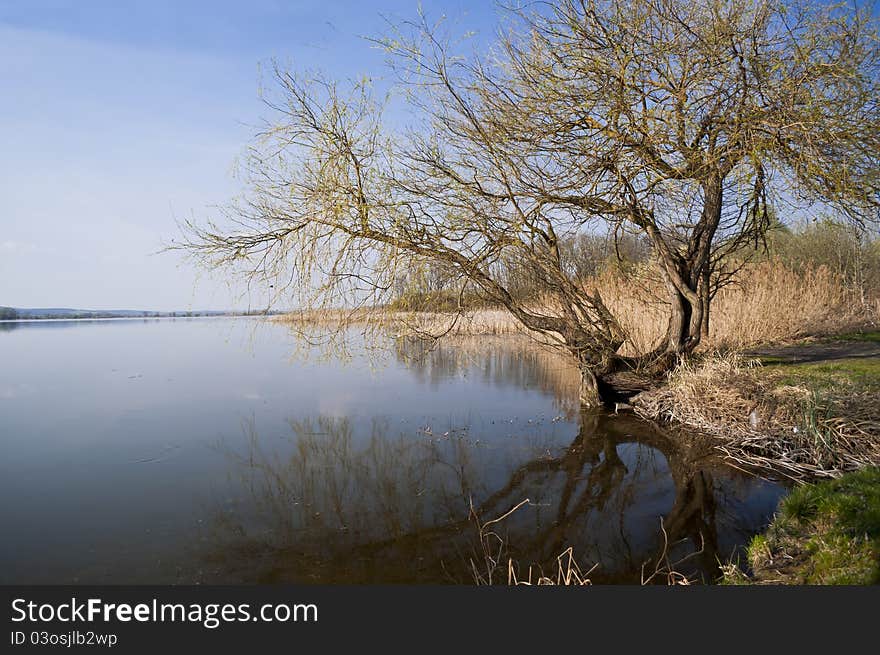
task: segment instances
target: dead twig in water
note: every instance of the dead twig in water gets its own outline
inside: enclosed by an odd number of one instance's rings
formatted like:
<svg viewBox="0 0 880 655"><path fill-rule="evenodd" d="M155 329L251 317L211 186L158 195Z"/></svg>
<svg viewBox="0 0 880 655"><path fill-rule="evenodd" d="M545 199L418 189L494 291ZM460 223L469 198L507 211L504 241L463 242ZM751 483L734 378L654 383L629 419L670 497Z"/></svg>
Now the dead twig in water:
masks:
<svg viewBox="0 0 880 655"><path fill-rule="evenodd" d="M503 521L525 505L530 504L530 499L525 499L497 518L482 523L471 501L470 514L478 529L478 537L482 563L482 567L472 558L470 563L474 578L478 585L490 585L498 582L498 573L508 543L491 527ZM591 584L589 576L598 564L584 572L576 562L573 548L569 547L558 556L556 573L554 577L546 575L540 568L530 565L526 579L520 579L516 572L517 566L512 558L507 557L507 585L562 585L567 586Z"/></svg>
<svg viewBox="0 0 880 655"><path fill-rule="evenodd" d="M655 583L655 579L665 577L667 585L692 585L690 578L676 569L690 559L703 553L705 548L705 541L701 533L700 548L675 562L671 562L668 554L669 548L669 542L663 519L661 516L660 526L664 542L663 549L655 564L654 570L649 576L645 577L645 569L647 562L642 565L641 583L643 586Z"/></svg>

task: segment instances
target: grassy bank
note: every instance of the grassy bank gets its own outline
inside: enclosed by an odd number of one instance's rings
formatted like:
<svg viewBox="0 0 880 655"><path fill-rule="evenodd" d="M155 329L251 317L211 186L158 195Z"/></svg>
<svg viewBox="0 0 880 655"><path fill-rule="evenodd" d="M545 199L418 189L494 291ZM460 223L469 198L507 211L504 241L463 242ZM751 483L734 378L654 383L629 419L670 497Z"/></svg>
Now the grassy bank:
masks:
<svg viewBox="0 0 880 655"><path fill-rule="evenodd" d="M880 465L880 349L828 347L820 342L790 347L775 354L750 358L739 354L715 355L680 367L671 374L667 386L636 396L633 404L638 414L650 419L690 426L717 438L717 446L730 460L798 480L833 477L871 465ZM826 359L828 353L854 356Z"/></svg>
<svg viewBox="0 0 880 655"><path fill-rule="evenodd" d="M766 533L754 537L748 549L748 568L733 564L726 568L723 581L728 584L840 584L859 585L880 583L880 468L872 467L834 480L797 488L781 502L778 512Z"/></svg>

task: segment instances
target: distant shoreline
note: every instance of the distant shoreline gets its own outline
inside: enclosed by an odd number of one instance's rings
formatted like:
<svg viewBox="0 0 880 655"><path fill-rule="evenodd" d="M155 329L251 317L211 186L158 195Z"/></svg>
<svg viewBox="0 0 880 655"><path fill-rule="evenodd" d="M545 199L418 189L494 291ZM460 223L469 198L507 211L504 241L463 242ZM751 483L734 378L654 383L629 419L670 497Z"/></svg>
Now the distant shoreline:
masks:
<svg viewBox="0 0 880 655"><path fill-rule="evenodd" d="M231 313L229 314L210 314L186 316L182 315L173 316L169 315L155 316L118 316L96 317L60 317L5 319L0 319L0 324L40 323L57 322L85 322L108 321L151 321L155 320L200 319L239 318L268 318L277 314L254 313L248 314Z"/></svg>
<svg viewBox="0 0 880 655"><path fill-rule="evenodd" d="M238 309L232 308L218 309L196 308L174 309L149 309L109 308L104 309L73 307L17 307L0 305L0 321L32 320L138 318L195 317L249 315L271 315L284 313L280 309L258 308Z"/></svg>

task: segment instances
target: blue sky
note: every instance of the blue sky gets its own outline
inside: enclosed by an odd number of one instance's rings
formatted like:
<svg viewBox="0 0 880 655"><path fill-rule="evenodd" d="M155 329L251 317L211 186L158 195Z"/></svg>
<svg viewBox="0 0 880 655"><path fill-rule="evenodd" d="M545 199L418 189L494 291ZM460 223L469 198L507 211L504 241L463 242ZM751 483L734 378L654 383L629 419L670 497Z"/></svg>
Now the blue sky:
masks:
<svg viewBox="0 0 880 655"><path fill-rule="evenodd" d="M259 67L275 57L298 68L319 69L338 79L380 74L383 58L363 37L383 34L388 18L415 17L419 4L414 0L367 2L299 0L197 1L141 0L0 0L0 295L0 305L27 307L63 306L101 309L126 308L161 310L261 306L263 297L248 295L225 280L195 270L174 254L154 254L177 233L175 217L206 218L238 192L233 165L266 110L258 99ZM492 0L438 0L422 3L429 16L450 15L464 27L489 36L496 21Z"/></svg>

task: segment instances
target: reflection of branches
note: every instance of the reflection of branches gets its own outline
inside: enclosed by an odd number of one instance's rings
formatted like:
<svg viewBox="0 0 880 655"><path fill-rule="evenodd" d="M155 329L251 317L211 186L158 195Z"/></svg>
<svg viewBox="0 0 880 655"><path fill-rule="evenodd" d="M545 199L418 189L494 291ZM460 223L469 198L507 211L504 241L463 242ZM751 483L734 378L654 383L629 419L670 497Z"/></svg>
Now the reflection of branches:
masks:
<svg viewBox="0 0 880 655"><path fill-rule="evenodd" d="M468 458L469 452L452 442L442 445L430 440L407 438L404 434L393 440L385 437L389 430L388 421L373 420L365 447L356 447L352 423L346 418L320 417L314 420L288 422L295 436L293 451L286 455L264 452L252 423L244 426L249 435L249 447L246 456L227 449L226 453L234 463L259 510L268 519L274 543L283 544L312 536L319 538L327 530L359 537L398 536L418 528L445 506L447 516L461 512L461 478L474 478ZM431 499L430 507L425 501L427 496Z"/></svg>
<svg viewBox="0 0 880 655"><path fill-rule="evenodd" d="M703 568L711 570L713 563L718 561L718 543L714 491L711 474L704 471L700 471L690 476L677 487L676 499L672 509L667 516L666 526L661 526L665 540L667 532L673 536L673 541L681 542L687 539L693 544L699 544L701 548L687 557L701 557L707 565ZM665 555L665 552L657 560L658 564ZM669 544L665 542L664 551Z"/></svg>
<svg viewBox="0 0 880 655"><path fill-rule="evenodd" d="M521 550L533 553L539 552L548 558L561 551L569 544L571 530L593 512L602 512L612 497L618 498L621 505L620 516L621 540L626 541L623 516L628 503L635 503L635 476L626 482L628 468L618 454L618 446L631 442L650 446L652 450L663 454L670 468L676 489L676 500L667 516L677 543L690 536L694 544L699 543L701 534L709 535L714 544L714 531L698 520L706 515L709 523L715 516L711 493L701 471L694 470L688 451L648 424L637 424L640 430L637 436L630 432L626 422L595 413L584 413L581 418L580 432L572 445L559 458L546 458L526 463L514 472L506 485L491 496L481 505L480 512L494 513L502 502L513 497L526 486L526 479L537 474L557 473L564 477L557 499L554 518L545 529L533 534Z"/></svg>
<svg viewBox="0 0 880 655"><path fill-rule="evenodd" d="M717 537L713 477L685 441L673 440L649 424L630 417L584 413L577 436L570 445L555 456L542 448L507 473L504 483L487 490L477 447L464 434L432 440L404 433L392 438L388 420L373 420L366 434L358 434L350 420L325 417L289 423L295 437L285 451L265 451L252 424L246 427L250 436L248 453L228 452L252 497L254 510L231 532L253 540L272 553L280 580L301 579L304 566L320 567L319 580L439 581L465 581L474 577L474 557L465 555L468 550L490 566L479 570L483 581L496 581L496 567L504 565L502 555L549 570L557 566L559 553L583 544L585 528L593 517L600 532L588 534L587 543L606 552L598 572L603 575L637 575L642 561L659 562L651 554L660 535L643 521L633 527L626 520L645 498L673 482L675 492L673 506L666 512L662 537L679 550L688 539L697 547L705 537L705 553L715 553ZM476 516L503 517L506 535L496 534L501 518L483 523L475 546L468 523ZM656 462L649 484L639 484L651 462ZM619 536L607 532L617 517ZM526 507L520 502L523 497L537 499ZM624 558L613 545L623 541ZM664 459L670 472L657 467ZM532 579L516 572L512 572L517 579ZM634 444L636 449L620 449L626 444ZM510 507L523 509L512 516ZM643 458L642 451L658 454Z"/></svg>
<svg viewBox="0 0 880 655"><path fill-rule="evenodd" d="M478 339L459 337L450 344L442 342L430 342L415 338L400 338L395 341L395 353L421 381L435 385L441 380L470 371L478 372L486 380L499 387L510 386L522 388L537 388L552 396L563 415L574 417L579 409L578 393L581 376L580 371L556 351L535 343L524 337L520 339L508 337L498 341L484 337Z"/></svg>

